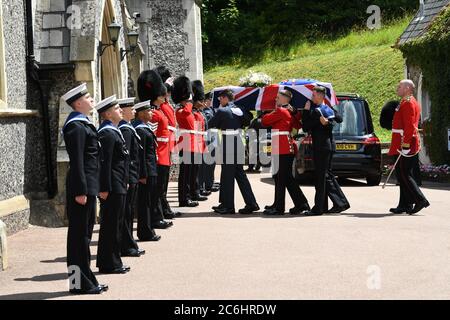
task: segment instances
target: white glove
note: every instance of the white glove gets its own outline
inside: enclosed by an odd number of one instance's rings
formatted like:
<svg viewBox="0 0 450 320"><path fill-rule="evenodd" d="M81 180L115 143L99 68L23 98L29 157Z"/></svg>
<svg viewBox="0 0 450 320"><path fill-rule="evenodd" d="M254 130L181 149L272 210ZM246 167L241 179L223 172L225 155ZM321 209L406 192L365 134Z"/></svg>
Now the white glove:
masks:
<svg viewBox="0 0 450 320"><path fill-rule="evenodd" d="M409 154L410 153L410 149L401 149L403 150L398 150L398 152L405 156Z"/></svg>

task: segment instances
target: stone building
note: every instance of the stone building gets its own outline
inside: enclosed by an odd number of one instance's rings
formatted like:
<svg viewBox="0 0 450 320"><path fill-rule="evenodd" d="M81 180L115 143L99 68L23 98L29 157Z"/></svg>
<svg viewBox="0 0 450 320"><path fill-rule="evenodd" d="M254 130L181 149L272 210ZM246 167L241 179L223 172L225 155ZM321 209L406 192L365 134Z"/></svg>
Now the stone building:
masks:
<svg viewBox="0 0 450 320"><path fill-rule="evenodd" d="M27 227L28 223L53 227L66 225L64 208L65 198L65 177L68 165L68 158L60 132L63 123L71 110L59 97L80 82L86 82L91 93L96 101L113 94L120 97L134 96L137 77L142 70L165 64L176 75L184 74L194 79L203 79L202 62L200 11L201 1L187 0L0 0L0 151L0 219L4 221L9 235ZM110 39L114 33L112 26L117 24L121 26L117 39ZM139 34L139 43L134 47L131 35L134 31Z"/></svg>

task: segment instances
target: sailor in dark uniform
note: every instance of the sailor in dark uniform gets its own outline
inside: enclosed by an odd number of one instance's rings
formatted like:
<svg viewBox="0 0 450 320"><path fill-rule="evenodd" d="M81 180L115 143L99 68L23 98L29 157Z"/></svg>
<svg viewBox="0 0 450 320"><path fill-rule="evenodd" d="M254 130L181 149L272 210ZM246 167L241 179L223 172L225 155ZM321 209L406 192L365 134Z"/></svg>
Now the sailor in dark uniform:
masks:
<svg viewBox="0 0 450 320"><path fill-rule="evenodd" d="M131 269L127 266L123 265L121 258L121 248L122 228L124 224L124 220L126 200L129 178L129 153L126 147L125 141L121 132L117 127L120 121L123 119L122 112L117 102L116 95L105 99L98 104L96 108L103 120L98 130L99 138L101 147L100 151L100 187L101 219L98 245L97 260L97 265L100 273L111 274L121 274L126 273Z"/></svg>
<svg viewBox="0 0 450 320"><path fill-rule="evenodd" d="M157 203L157 172L156 149L157 148L156 137L148 123L152 120L152 115L150 101L145 101L135 105L136 115L136 120L132 122L141 140L141 148L139 152L139 171L138 202L138 214L137 237L142 241L158 241L161 237L157 235L152 227L152 211L155 211Z"/></svg>
<svg viewBox="0 0 450 320"><path fill-rule="evenodd" d="M341 189L331 169L332 154L336 149L332 131L334 122L342 122L342 118L337 114L335 110L325 105L324 100L326 93L326 89L320 86L314 87L312 100L316 107L312 110L310 100L306 103L302 118L303 130L311 132L312 136L313 153L313 157L315 172L315 187L316 191L315 198L315 206L309 211L305 212L305 215L321 215L325 213L340 213L350 208L349 203ZM328 209L328 197L332 200L333 206L329 211Z"/></svg>
<svg viewBox="0 0 450 320"><path fill-rule="evenodd" d="M94 104L93 100L87 90L87 85L83 84L67 92L62 98L73 110L68 117L62 129L66 148L69 158L69 168L66 180L66 211L69 220L67 242L67 265L69 269L69 276L75 276L74 282L70 281L70 292L76 294L99 294L109 289L106 285L99 285L90 267L91 254L90 247L96 213L96 197L99 191L98 175L99 161L99 145L96 128L87 117L91 114Z"/></svg>
<svg viewBox="0 0 450 320"><path fill-rule="evenodd" d="M135 97L118 100L118 103L122 110L123 116L123 120L119 122L119 128L125 140L126 147L130 155L129 170L128 190L126 199L124 224L122 228L122 233L121 250L122 256L138 257L145 254L145 250L139 249L138 245L133 236L133 228L134 214L136 210L135 206L137 195L137 188L139 177L139 149L143 147L140 146L140 137L130 122L135 118L135 112L134 107Z"/></svg>
<svg viewBox="0 0 450 320"><path fill-rule="evenodd" d="M224 90L219 96L221 106L208 124L209 128L216 128L222 130L222 168L220 186L220 197L221 204L216 207L212 207L214 211L220 214L235 214L234 195L234 180L236 179L245 202L246 206L238 212L242 214L249 214L260 210L248 179L243 168L244 160L244 146L242 140L240 129L251 122L252 115L244 111L233 103L234 98L232 90Z"/></svg>

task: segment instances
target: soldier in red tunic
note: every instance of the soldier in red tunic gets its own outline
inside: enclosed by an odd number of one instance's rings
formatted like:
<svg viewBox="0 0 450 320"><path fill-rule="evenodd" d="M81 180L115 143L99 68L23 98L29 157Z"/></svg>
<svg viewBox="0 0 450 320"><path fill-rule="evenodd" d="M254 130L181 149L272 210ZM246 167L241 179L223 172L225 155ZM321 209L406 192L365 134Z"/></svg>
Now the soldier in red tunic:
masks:
<svg viewBox="0 0 450 320"><path fill-rule="evenodd" d="M205 99L204 86L200 80L196 80L192 82L193 94L193 112L195 120L196 136L196 141L198 147L196 151L197 156L200 160L200 164L196 164L197 168L197 175L195 178L195 188L193 193L191 194L193 198L200 200L200 199L207 200L207 196L212 193L201 189L200 182L200 174L204 174L204 156L206 152L206 147L205 138L207 134L206 129L206 121L202 111L205 107Z"/></svg>
<svg viewBox="0 0 450 320"><path fill-rule="evenodd" d="M420 119L421 109L413 95L415 87L414 83L410 80L403 80L398 84L397 93L402 99L394 115L392 125L392 140L389 155L394 156L401 155L395 169L397 178L400 185L400 199L397 208L390 208L391 212L397 214L403 213L414 214L430 205L418 186L414 178L412 169L417 159L420 148L420 139L418 129Z"/></svg>
<svg viewBox="0 0 450 320"><path fill-rule="evenodd" d="M292 173L292 167L294 159L295 149L295 143L291 135L291 130L300 128L294 109L289 104L293 94L290 91L284 90L277 95L277 108L272 112L263 116L262 121L263 126L272 128L272 165L274 166L275 194L275 200L273 205L266 208L263 214L274 215L283 215L285 211L285 194L287 189L294 203L295 207L289 210L291 214L299 214L310 209L308 202L295 179Z"/></svg>
<svg viewBox="0 0 450 320"><path fill-rule="evenodd" d="M176 141L176 135L177 129L176 118L174 109L170 103L170 99L172 88L173 78L171 78L171 74L167 67L163 66L160 66L155 69L161 77L163 82L167 89L166 100L158 107L164 114L167 118L168 122L168 130L170 131L169 138L169 166L161 166L159 174L161 181L161 198L160 196L161 206L162 210L166 218L171 217L176 217L181 215L181 213L176 211L172 210L168 201L167 200L167 196L168 186L170 178L170 174L172 162L172 155Z"/></svg>
<svg viewBox="0 0 450 320"><path fill-rule="evenodd" d="M155 133L157 140L157 187L158 193L155 207L152 213L152 228L157 229L165 229L172 226L172 222L165 221L164 218L172 219L174 215L164 215L161 206L161 199L164 195L163 194L162 179L165 175L166 167L170 167L170 161L169 140L170 132L168 129L168 122L167 118L161 110L159 110L160 105L165 102L165 97L167 90L161 78L157 72L153 70L148 70L141 73L138 80L138 88L139 100L144 101L151 100L152 112L152 123L156 123L157 127Z"/></svg>
<svg viewBox="0 0 450 320"><path fill-rule="evenodd" d="M178 184L178 198L180 207L194 207L198 206L198 202L191 198L191 190L195 190L195 178L197 175L195 163L196 163L195 154L198 147L196 140L195 117L192 111L193 107L190 101L192 97L192 88L190 79L184 76L179 76L174 82L172 97L174 103L179 104L180 108L176 112L176 117L179 129L178 128L179 139L174 149L180 154L180 164Z"/></svg>

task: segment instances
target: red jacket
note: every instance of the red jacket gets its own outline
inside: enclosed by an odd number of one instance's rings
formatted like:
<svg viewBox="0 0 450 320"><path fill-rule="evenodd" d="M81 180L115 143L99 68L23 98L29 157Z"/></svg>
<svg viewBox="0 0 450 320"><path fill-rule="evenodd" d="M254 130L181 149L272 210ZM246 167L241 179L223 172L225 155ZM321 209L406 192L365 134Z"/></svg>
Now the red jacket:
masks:
<svg viewBox="0 0 450 320"><path fill-rule="evenodd" d="M398 155L398 150L405 149L410 149L409 155L417 154L420 150L420 137L418 131L418 127L420 119L421 109L415 98L412 96L402 100L394 115L392 126L392 136L391 145L388 155Z"/></svg>
<svg viewBox="0 0 450 320"><path fill-rule="evenodd" d="M176 137L176 126L177 126L176 122L175 111L173 107L171 106L169 102L164 102L166 103L161 104L160 109L166 116L168 120L168 129L169 129L171 133L169 137L169 148L171 152L172 152L175 145Z"/></svg>
<svg viewBox="0 0 450 320"><path fill-rule="evenodd" d="M171 164L170 158L169 139L171 134L168 128L168 120L164 113L160 109L152 110L152 122L158 124L157 130L156 130L155 134L157 138L158 148L157 146L158 165L170 166Z"/></svg>
<svg viewBox="0 0 450 320"><path fill-rule="evenodd" d="M196 133L195 124L195 117L192 111L193 107L191 103L187 103L185 106L181 106L176 112L176 119L178 124L179 130L179 138L176 147L177 151L193 152L197 149L195 141L195 131Z"/></svg>
<svg viewBox="0 0 450 320"><path fill-rule="evenodd" d="M294 128L299 129L300 127L299 116L293 116L287 108L281 107L277 107L274 111L270 113L263 116L262 121L262 125L266 127L271 127L272 137L272 154L294 154L295 150L295 143L293 139L290 134Z"/></svg>
<svg viewBox="0 0 450 320"><path fill-rule="evenodd" d="M193 113L195 118L196 123L195 124L195 129L197 132L196 136L195 134L196 141L198 148L196 152L204 153L206 148L205 139L205 133L206 135L205 126L205 119L201 112L197 110L194 109Z"/></svg>

